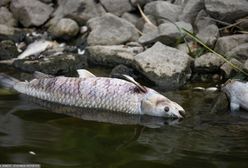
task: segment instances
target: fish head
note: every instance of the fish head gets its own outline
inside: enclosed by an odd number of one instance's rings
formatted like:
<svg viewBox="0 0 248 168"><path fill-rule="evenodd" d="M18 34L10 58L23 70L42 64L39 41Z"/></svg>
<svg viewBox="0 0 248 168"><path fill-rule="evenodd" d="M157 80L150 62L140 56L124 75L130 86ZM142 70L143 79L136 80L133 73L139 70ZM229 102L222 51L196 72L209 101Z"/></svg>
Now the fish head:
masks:
<svg viewBox="0 0 248 168"><path fill-rule="evenodd" d="M176 102L172 101L164 96L155 91L151 89L149 89L143 98L141 102L141 110L143 114L144 114L161 117L180 118L184 118L185 114L185 110L179 105Z"/></svg>

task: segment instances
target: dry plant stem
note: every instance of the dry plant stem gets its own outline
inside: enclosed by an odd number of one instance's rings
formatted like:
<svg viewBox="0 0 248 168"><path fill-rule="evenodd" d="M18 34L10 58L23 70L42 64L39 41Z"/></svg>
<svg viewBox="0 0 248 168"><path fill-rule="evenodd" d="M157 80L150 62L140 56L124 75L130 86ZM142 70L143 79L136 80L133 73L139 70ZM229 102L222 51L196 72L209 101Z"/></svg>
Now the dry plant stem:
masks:
<svg viewBox="0 0 248 168"><path fill-rule="evenodd" d="M152 23L149 19L144 13L141 8L139 4L137 4L137 8L138 6L139 11L141 14L141 15L145 21L146 22L151 25L155 28L157 28L157 26Z"/></svg>
<svg viewBox="0 0 248 168"><path fill-rule="evenodd" d="M183 28L181 29L189 36L204 47L205 48L216 55L222 59L236 70L241 72L247 76L248 76L248 73L247 73L240 68L238 67L228 60L222 55L216 52L203 43L199 38L195 36L190 32Z"/></svg>
<svg viewBox="0 0 248 168"><path fill-rule="evenodd" d="M237 26L239 24L247 20L245 19L248 19L248 17L247 17L240 19L238 22L231 24L220 29L221 30L228 29L226 28L236 27L240 28L241 27Z"/></svg>

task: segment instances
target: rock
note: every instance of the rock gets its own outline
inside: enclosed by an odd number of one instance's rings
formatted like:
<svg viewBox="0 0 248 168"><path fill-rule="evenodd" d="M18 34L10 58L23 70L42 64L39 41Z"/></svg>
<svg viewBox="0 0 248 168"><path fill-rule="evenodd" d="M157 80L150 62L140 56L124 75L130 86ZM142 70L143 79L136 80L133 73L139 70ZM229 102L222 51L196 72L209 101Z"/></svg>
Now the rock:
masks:
<svg viewBox="0 0 248 168"><path fill-rule="evenodd" d="M172 46L176 45L176 43L181 41L185 34L181 32L177 29L179 28L183 28L191 32L193 31L191 24L184 22L175 22L175 24L171 23L164 23L159 25L158 29L157 29L154 31L149 32L143 35L139 38L139 42L142 44L148 44L153 43L157 41L159 41L167 45L171 45Z"/></svg>
<svg viewBox="0 0 248 168"><path fill-rule="evenodd" d="M14 42L9 40L3 40L5 41L1 41L0 44L0 60L5 60L9 59L16 58L19 54L17 50L17 48Z"/></svg>
<svg viewBox="0 0 248 168"><path fill-rule="evenodd" d="M221 67L220 69L222 70L223 77L227 79L233 77L236 73L237 72L230 64L226 63L224 63ZM229 61L237 67L241 69L243 68L243 67L242 63L237 60L233 58Z"/></svg>
<svg viewBox="0 0 248 168"><path fill-rule="evenodd" d="M246 60L244 64L243 68L247 73L248 71L248 60Z"/></svg>
<svg viewBox="0 0 248 168"><path fill-rule="evenodd" d="M219 28L214 24L210 24L212 25L209 25L203 29L200 29L197 35L198 38L202 40L201 41L208 45L208 46L213 47L216 41L219 36Z"/></svg>
<svg viewBox="0 0 248 168"><path fill-rule="evenodd" d="M15 28L8 26L0 24L0 41L3 40L12 40L16 42L22 41L24 38L26 33L25 30L20 30L22 29Z"/></svg>
<svg viewBox="0 0 248 168"><path fill-rule="evenodd" d="M224 60L219 57L216 55L212 53L207 53L195 59L194 64L194 66L197 71L210 72L215 72L219 70L221 65L224 64Z"/></svg>
<svg viewBox="0 0 248 168"><path fill-rule="evenodd" d="M123 74L128 75L134 78L136 78L135 74L134 76L134 71L133 69L121 64L116 66L112 69L112 70L110 74L110 77L113 78L121 78Z"/></svg>
<svg viewBox="0 0 248 168"><path fill-rule="evenodd" d="M177 88L185 84L186 81L189 77L191 73L190 66L191 62L191 58L185 53L181 51L174 48L169 47L159 42L156 42L152 47L141 53L135 56L135 64L140 72L144 74L147 78L154 82L158 85L164 88L168 89L172 89Z"/></svg>
<svg viewBox="0 0 248 168"><path fill-rule="evenodd" d="M240 61L242 62L246 62L244 61L248 60L248 43L243 43L245 44L242 44L234 48L230 51L226 53L226 56L229 58L235 58Z"/></svg>
<svg viewBox="0 0 248 168"><path fill-rule="evenodd" d="M192 54L192 53L196 52L199 47L196 42L190 41L191 42L184 43L177 45L176 49L177 48L179 50L184 52L188 54Z"/></svg>
<svg viewBox="0 0 248 168"><path fill-rule="evenodd" d="M5 6L9 4L11 0L1 0L0 2L0 6Z"/></svg>
<svg viewBox="0 0 248 168"><path fill-rule="evenodd" d="M107 12L112 13L118 16L121 16L123 13L132 11L134 9L133 7L129 1L130 0L100 0L101 3L106 10Z"/></svg>
<svg viewBox="0 0 248 168"><path fill-rule="evenodd" d="M189 1L185 1L185 4L183 8L182 12L179 16L179 20L182 21L183 21L193 24L197 15L198 15L199 11L203 9L204 7L204 0L187 0Z"/></svg>
<svg viewBox="0 0 248 168"><path fill-rule="evenodd" d="M130 0L130 2L133 6L137 6L139 4L141 6L143 6L148 3L153 1L155 0Z"/></svg>
<svg viewBox="0 0 248 168"><path fill-rule="evenodd" d="M86 48L86 51L88 58L89 61L94 64L98 64L108 66L113 66L121 64L128 65L133 64L134 56L143 51L143 47L136 46L132 47L121 45L105 46L101 46L97 45L99 46L90 46Z"/></svg>
<svg viewBox="0 0 248 168"><path fill-rule="evenodd" d="M17 22L15 18L14 18L12 13L5 7L1 7L0 10L0 24L2 24L13 27L17 26Z"/></svg>
<svg viewBox="0 0 248 168"><path fill-rule="evenodd" d="M165 1L154 1L145 5L144 9L144 13L147 15L151 15L155 17L160 23L164 20L167 22L169 20L173 22L177 21L179 15L181 10L181 7L177 5L175 5Z"/></svg>
<svg viewBox="0 0 248 168"><path fill-rule="evenodd" d="M219 53L224 55L229 51L230 51L234 48L240 45L248 42L248 34L238 34L240 35L235 35L220 37L217 41L215 47L215 49L214 50Z"/></svg>
<svg viewBox="0 0 248 168"><path fill-rule="evenodd" d="M58 7L54 13L53 14L54 18L51 20L49 24L54 24L54 22L56 22L60 19L65 17L69 17L76 21L80 26L85 25L88 20L92 18L100 16L105 13L105 11L101 5L101 4L98 3L98 5L95 1L91 0L58 0Z"/></svg>
<svg viewBox="0 0 248 168"><path fill-rule="evenodd" d="M34 60L27 60L25 59L21 60L17 60L13 63L14 67L15 67L23 71L30 72L38 71L49 74L56 75L66 74L70 74L74 72L78 69L87 67L87 62L86 57L81 56L76 54L63 54L59 55L54 55Z"/></svg>
<svg viewBox="0 0 248 168"><path fill-rule="evenodd" d="M53 0L40 0L41 2L49 4L49 3L53 3Z"/></svg>
<svg viewBox="0 0 248 168"><path fill-rule="evenodd" d="M248 18L247 17L242 19L237 20L238 23L239 21L238 27L242 28L241 29L241 30L246 31L248 31Z"/></svg>
<svg viewBox="0 0 248 168"><path fill-rule="evenodd" d="M25 27L36 26L40 26L46 22L49 18L52 12L53 12L53 8L52 7L37 0L12 0L10 7L11 10L15 18Z"/></svg>
<svg viewBox="0 0 248 168"><path fill-rule="evenodd" d="M112 14L108 13L104 15L104 16L91 19L88 22L88 24L91 30L92 30L89 35L87 40L89 45L114 45L121 44L132 41L136 41L138 39L139 35L139 34L135 27L130 23L124 19L118 17Z"/></svg>
<svg viewBox="0 0 248 168"><path fill-rule="evenodd" d="M207 11L211 16L212 17L219 20L231 23L235 21L236 20L248 15L248 1L246 0L234 0L236 1L230 0L205 0L205 7Z"/></svg>
<svg viewBox="0 0 248 168"><path fill-rule="evenodd" d="M127 13L125 13L121 16L124 20L125 19L134 25L136 25L140 17L138 15L129 13L125 12Z"/></svg>
<svg viewBox="0 0 248 168"><path fill-rule="evenodd" d="M213 24L215 25L215 21L207 14L205 10L201 10L198 14L195 20L194 24L196 27L197 31L205 29L206 27Z"/></svg>
<svg viewBox="0 0 248 168"><path fill-rule="evenodd" d="M53 25L50 26L48 30L49 33L56 38L65 39L69 39L76 36L79 32L80 29L78 25L74 20L67 18L63 18L58 21L57 24Z"/></svg>

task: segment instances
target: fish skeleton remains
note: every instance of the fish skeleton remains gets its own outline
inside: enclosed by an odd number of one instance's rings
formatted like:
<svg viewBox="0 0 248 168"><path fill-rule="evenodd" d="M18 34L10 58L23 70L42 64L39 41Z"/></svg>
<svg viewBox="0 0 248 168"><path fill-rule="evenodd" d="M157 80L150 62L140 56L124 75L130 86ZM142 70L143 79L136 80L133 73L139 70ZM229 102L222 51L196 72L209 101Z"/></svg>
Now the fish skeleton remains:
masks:
<svg viewBox="0 0 248 168"><path fill-rule="evenodd" d="M142 86L129 76L123 76L128 80L119 79L115 78L99 77L94 76L93 74L86 70L78 70L79 78L71 77L62 77L64 76L55 77L40 75L43 77L34 79L29 82L21 82L9 77L0 74L0 80L3 85L10 85L18 92L44 100L77 107L91 108L122 112L132 114L144 114L153 116L177 118L183 118L185 114L184 108L152 89Z"/></svg>
<svg viewBox="0 0 248 168"><path fill-rule="evenodd" d="M248 84L247 82L243 82L235 80L228 80L224 85L222 88L222 91L225 92L229 100L230 104L231 111L237 111L241 108L248 111Z"/></svg>

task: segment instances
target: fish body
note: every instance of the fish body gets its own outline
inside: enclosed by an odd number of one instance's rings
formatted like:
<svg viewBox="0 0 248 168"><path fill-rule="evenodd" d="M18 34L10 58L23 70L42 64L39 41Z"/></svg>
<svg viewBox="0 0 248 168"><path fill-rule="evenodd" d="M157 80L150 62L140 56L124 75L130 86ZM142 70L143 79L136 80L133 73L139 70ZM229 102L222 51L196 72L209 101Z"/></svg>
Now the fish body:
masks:
<svg viewBox="0 0 248 168"><path fill-rule="evenodd" d="M230 104L231 111L237 111L241 108L242 108L247 111L248 111L248 84L247 82L243 82L235 80L229 80L224 86L222 89L226 94L229 100Z"/></svg>

